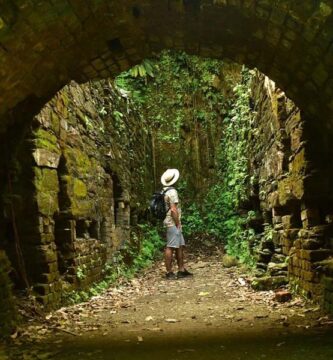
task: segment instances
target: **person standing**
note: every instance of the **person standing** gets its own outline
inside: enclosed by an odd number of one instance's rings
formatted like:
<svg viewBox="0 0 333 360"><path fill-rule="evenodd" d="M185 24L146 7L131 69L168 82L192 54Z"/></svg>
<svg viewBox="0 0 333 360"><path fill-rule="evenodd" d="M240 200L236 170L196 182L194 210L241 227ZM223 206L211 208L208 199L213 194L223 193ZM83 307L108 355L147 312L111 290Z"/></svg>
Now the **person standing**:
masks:
<svg viewBox="0 0 333 360"><path fill-rule="evenodd" d="M163 223L166 228L166 238L167 242L165 252L166 279L171 280L171 279L182 278L193 276L184 266L184 255L185 241L182 233L181 216L181 208L177 191L173 186L178 181L180 174L177 169L168 169L161 177L161 182L163 186L164 196L166 207L166 216ZM175 251L178 268L177 276L172 270L173 255Z"/></svg>

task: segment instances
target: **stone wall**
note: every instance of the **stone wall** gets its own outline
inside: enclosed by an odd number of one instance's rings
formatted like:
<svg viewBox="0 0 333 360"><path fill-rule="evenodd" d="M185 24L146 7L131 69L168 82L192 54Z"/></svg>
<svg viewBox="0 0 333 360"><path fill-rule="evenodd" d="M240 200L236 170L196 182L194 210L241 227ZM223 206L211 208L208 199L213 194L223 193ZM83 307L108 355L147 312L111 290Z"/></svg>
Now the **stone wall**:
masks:
<svg viewBox="0 0 333 360"><path fill-rule="evenodd" d="M246 0L242 1L212 0L173 0L165 1L147 0L143 2L130 0L113 0L86 1L80 0L34 1L20 2L9 0L1 4L0 33L0 94L0 125L4 127L12 122L10 111L25 101L39 100L41 104L48 95L53 94L71 79L85 81L95 78L105 78L116 74L166 48L177 49L203 56L217 58L229 58L252 67L256 66L280 84L305 112L331 121L333 106L332 96L333 54L332 38L333 0L299 2L298 0L274 1Z"/></svg>
<svg viewBox="0 0 333 360"><path fill-rule="evenodd" d="M105 264L111 259L113 253L129 239L130 224L136 224L138 214L144 210L151 191L150 138L145 126L139 120L128 102L108 81L80 85L72 83L59 92L33 119L30 127L12 143L9 151L10 177L2 182L6 199L4 203L5 217L0 227L7 234L1 245L7 251L15 269L20 268L14 246L19 240L28 280L38 300L48 307L55 307L60 303L63 290L67 291L85 287L101 278ZM22 281L19 273L15 281L19 286ZM13 233L13 223L17 229Z"/></svg>
<svg viewBox="0 0 333 360"><path fill-rule="evenodd" d="M262 278L255 283L259 287L265 283L271 284L272 280L266 275L275 276L274 284L278 285L285 282L287 276L296 289L303 292L309 297L321 302L324 300L326 308L332 310L332 281L330 267L331 262L333 229L332 224L332 191L329 185L333 175L328 159L331 155L332 151L326 141L325 127L320 134L304 116L300 111L272 81L258 73L252 85L253 103L255 114L251 139L250 169L251 175L250 197L251 205L257 212L256 223L261 243L258 254L258 275Z"/></svg>

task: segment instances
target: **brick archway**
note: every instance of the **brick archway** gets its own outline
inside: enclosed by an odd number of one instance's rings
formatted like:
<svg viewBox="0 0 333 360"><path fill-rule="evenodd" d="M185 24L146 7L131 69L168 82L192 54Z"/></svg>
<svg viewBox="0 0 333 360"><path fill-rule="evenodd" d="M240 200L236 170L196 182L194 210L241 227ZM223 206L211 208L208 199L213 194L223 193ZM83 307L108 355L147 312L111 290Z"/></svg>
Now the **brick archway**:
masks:
<svg viewBox="0 0 333 360"><path fill-rule="evenodd" d="M9 113L27 99L33 99L42 104L72 78L80 82L95 78L101 78L116 74L156 52L165 48L180 49L195 54L218 58L227 58L256 67L276 81L308 116L328 120L333 115L333 0L327 0L319 2L294 0L275 2L256 0L158 0L84 1L80 0L20 1L11 0L0 6L0 112L3 126L12 119Z"/></svg>

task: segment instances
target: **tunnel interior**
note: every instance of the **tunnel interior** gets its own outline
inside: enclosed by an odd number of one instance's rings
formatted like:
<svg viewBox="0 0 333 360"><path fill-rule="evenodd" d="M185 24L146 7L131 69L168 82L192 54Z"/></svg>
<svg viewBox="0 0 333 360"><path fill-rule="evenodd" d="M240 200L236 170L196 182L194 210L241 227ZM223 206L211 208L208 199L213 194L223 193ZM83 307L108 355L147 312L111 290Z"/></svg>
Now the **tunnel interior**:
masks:
<svg viewBox="0 0 333 360"><path fill-rule="evenodd" d="M332 41L333 1L303 4L293 1L270 4L259 1L171 1L147 1L139 5L136 1L90 2L88 7L74 1L43 2L22 4L12 1L2 5L0 21L0 115L2 128L1 205L3 215L1 226L4 236L0 244L3 258L9 258L12 264L11 279L19 289L30 287L38 299L47 309L60 306L63 279L70 289L83 288L102 279L103 267L130 236L131 209L144 211L146 197L153 189L151 169L154 169L151 136L128 110L128 99L113 86L110 79L166 49L217 59L229 59L257 70L251 96L254 124L260 131L248 140L254 144L249 165L253 178L252 193L240 207L240 211L252 211L257 214L247 223L259 239L266 227L273 229L260 245L257 268L258 273L274 275L275 280L258 277L257 287L266 286L265 281L297 282L301 291L318 302L328 311L332 311L332 242L333 196L331 185L333 172L331 164L332 104ZM289 257L288 267L268 268L273 257L278 262L282 257ZM214 167L211 157L208 162L208 174ZM181 136L187 139L185 125Z"/></svg>

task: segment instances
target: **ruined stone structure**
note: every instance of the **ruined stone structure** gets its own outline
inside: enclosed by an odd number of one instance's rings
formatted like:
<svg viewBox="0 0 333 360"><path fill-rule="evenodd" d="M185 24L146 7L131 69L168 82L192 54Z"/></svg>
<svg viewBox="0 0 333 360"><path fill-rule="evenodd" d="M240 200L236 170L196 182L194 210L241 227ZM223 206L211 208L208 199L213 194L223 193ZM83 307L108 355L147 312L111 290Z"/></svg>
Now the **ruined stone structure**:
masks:
<svg viewBox="0 0 333 360"><path fill-rule="evenodd" d="M286 282L287 278L309 297L323 303L328 310L332 311L332 257L333 253L332 244L333 229L332 222L332 190L331 185L333 176L327 156L330 152L328 145L321 141L320 133L316 132L311 123L305 120L300 111L273 82L263 75L257 73L252 89L255 115L251 140L252 150L250 156L252 202L262 214L261 231L266 225L266 232L259 251L257 266L262 275L273 275L274 279L263 277L255 284L259 288L268 285L278 286Z"/></svg>
<svg viewBox="0 0 333 360"><path fill-rule="evenodd" d="M91 105L75 113L67 110L70 100L58 96L40 115L36 116L47 101L72 80L83 83L91 79L113 76L154 53L166 48L184 50L190 53L217 58L228 58L258 69L273 79L302 110L302 114L278 101L279 116L277 121L270 117L262 128L269 141L263 143L262 153L272 154L269 167L259 165L264 181L259 185L260 203L265 215L265 222L274 222L276 243L284 254L291 254L290 275L301 280L300 285L313 296L325 295L326 306L332 308L332 286L330 265L320 267L326 271L324 277L313 271L314 263L330 256L330 226L332 210L332 148L330 144L333 126L333 0L309 1L284 0L276 2L265 0L119 0L115 1L99 0L16 1L10 0L0 4L0 123L2 129L3 161L0 185L11 198L2 197L5 219L12 219L12 229L4 220L2 226L9 239L20 238L27 261L27 275L20 278L32 283L45 304L57 303L61 275L71 283L79 282L77 269L89 268L87 281L97 279L111 238L117 243L131 218L129 214L132 195L141 193L124 182L130 175L141 170L127 163L125 177L114 160L132 161L131 157L145 159L145 148L122 147L126 135L129 142L140 134L139 127L124 130L108 148L108 131L97 149L92 144L95 126L89 127L97 118L90 117ZM270 141L270 126L279 131L281 138ZM99 259L90 256L92 249L96 249ZM93 176L98 184L95 189L90 180ZM113 117L115 124L121 115L115 113ZM67 120L60 122L57 111ZM65 240L60 247L57 237ZM7 244L9 254L15 251ZM15 270L21 266L14 262ZM326 283L324 295L322 281ZM87 147L84 155L81 147Z"/></svg>
<svg viewBox="0 0 333 360"><path fill-rule="evenodd" d="M130 223L135 224L137 220L137 213L145 207L150 191L150 139L127 102L108 82L88 83L82 86L72 83L59 92L41 111L22 135L21 140L17 137L6 150L8 158L4 160L3 168L9 175L3 186L5 216L1 221L1 230L5 235L0 246L6 249L17 272L16 285L25 280L31 287L38 300L48 307L58 306L63 292L84 287L101 279L104 267L114 252L129 239ZM17 247L23 254L18 254Z"/></svg>
<svg viewBox="0 0 333 360"><path fill-rule="evenodd" d="M15 120L8 112L14 109L20 109L23 102L28 100L31 105L43 105L49 97L72 79L81 82L94 78L104 78L114 75L147 57L154 52L167 48L184 50L190 53L217 58L229 58L239 63L257 67L275 81L308 116L327 121L333 110L332 63L332 38L333 0L299 2L295 0L273 2L265 0L146 0L142 1L126 0L111 1L104 0L83 2L79 0L37 1L20 1L11 0L1 4L0 37L0 57L1 61L0 84L0 109L2 125Z"/></svg>

